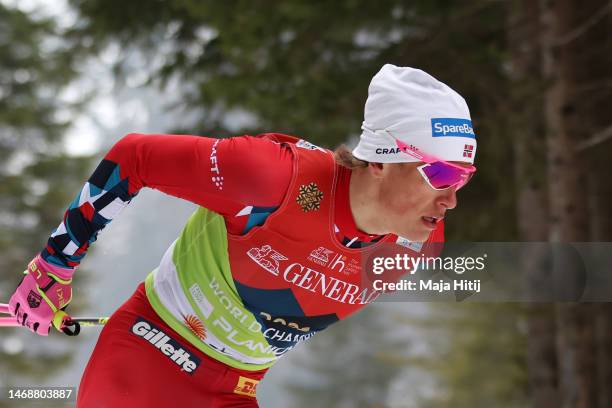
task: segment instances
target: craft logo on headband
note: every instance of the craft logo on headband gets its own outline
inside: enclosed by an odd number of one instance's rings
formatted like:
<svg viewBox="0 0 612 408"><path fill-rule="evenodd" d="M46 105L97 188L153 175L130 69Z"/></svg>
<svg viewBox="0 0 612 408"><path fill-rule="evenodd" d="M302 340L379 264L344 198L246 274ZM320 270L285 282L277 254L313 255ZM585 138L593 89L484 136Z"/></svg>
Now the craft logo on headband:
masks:
<svg viewBox="0 0 612 408"><path fill-rule="evenodd" d="M432 132L432 137L463 137L475 139L476 137L473 128L471 120L467 119L453 118L431 118Z"/></svg>

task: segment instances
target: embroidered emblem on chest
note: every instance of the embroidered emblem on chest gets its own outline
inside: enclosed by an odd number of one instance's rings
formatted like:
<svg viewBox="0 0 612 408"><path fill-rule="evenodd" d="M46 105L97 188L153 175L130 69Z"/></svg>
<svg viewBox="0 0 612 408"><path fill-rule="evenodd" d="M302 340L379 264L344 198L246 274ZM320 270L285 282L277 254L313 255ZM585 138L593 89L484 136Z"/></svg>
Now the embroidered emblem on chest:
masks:
<svg viewBox="0 0 612 408"><path fill-rule="evenodd" d="M296 198L297 203L298 203L304 212L314 211L320 209L320 203L323 197L323 192L319 190L318 186L313 182L307 185L301 185L299 188L299 192Z"/></svg>

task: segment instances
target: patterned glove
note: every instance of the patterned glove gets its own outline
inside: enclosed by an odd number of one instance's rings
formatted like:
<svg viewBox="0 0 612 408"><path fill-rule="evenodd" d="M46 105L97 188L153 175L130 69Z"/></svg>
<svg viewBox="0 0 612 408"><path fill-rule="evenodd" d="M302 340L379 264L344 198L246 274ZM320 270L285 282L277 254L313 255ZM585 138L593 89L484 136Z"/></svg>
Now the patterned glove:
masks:
<svg viewBox="0 0 612 408"><path fill-rule="evenodd" d="M12 315L16 317L18 322L36 334L47 336L52 322L59 331L63 323L63 319L68 315L62 311L70 302L72 298L72 290L71 283L75 269L57 267L46 262L38 255L29 264L24 277L9 301L9 309Z"/></svg>

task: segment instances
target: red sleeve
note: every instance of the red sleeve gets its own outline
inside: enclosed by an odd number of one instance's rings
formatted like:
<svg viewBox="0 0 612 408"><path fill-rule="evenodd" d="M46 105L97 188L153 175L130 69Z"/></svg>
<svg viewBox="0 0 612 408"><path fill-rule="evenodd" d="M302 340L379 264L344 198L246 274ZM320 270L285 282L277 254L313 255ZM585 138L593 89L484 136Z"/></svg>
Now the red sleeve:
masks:
<svg viewBox="0 0 612 408"><path fill-rule="evenodd" d="M289 148L265 138L248 136L220 139L183 135L155 135L129 134L116 143L104 159L117 163L120 169L121 179L128 179L129 194L134 194L143 187L150 187L174 196L182 198L224 215L232 216L246 205L267 206L279 206L287 190L292 174L292 154Z"/></svg>
<svg viewBox="0 0 612 408"><path fill-rule="evenodd" d="M227 139L219 139L182 135L153 135L129 134L114 145L101 162L65 213L62 222L52 234L41 254L44 260L60 267L76 267L86 254L89 247L96 240L98 233L128 205L141 188L148 187L185 199L223 215L229 232L240 234L249 217L236 216L246 206L258 206L266 208L270 212L280 205L287 190L292 174L292 154L289 148L266 138L244 136Z"/></svg>

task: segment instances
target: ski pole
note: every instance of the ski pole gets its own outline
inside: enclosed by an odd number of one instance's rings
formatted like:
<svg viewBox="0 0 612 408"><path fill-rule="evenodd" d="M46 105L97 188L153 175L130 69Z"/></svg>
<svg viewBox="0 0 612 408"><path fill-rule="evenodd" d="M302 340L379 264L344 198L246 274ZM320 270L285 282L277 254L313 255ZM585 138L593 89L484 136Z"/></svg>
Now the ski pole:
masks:
<svg viewBox="0 0 612 408"><path fill-rule="evenodd" d="M60 310L61 316L61 323L59 329L68 336L77 336L80 332L80 327L84 327L101 326L106 324L109 318L107 317L70 317L64 312ZM14 317L0 317L0 327L17 327L21 326ZM10 314L8 304L4 304L0 303L0 313L6 314ZM73 326L73 330L69 329Z"/></svg>

